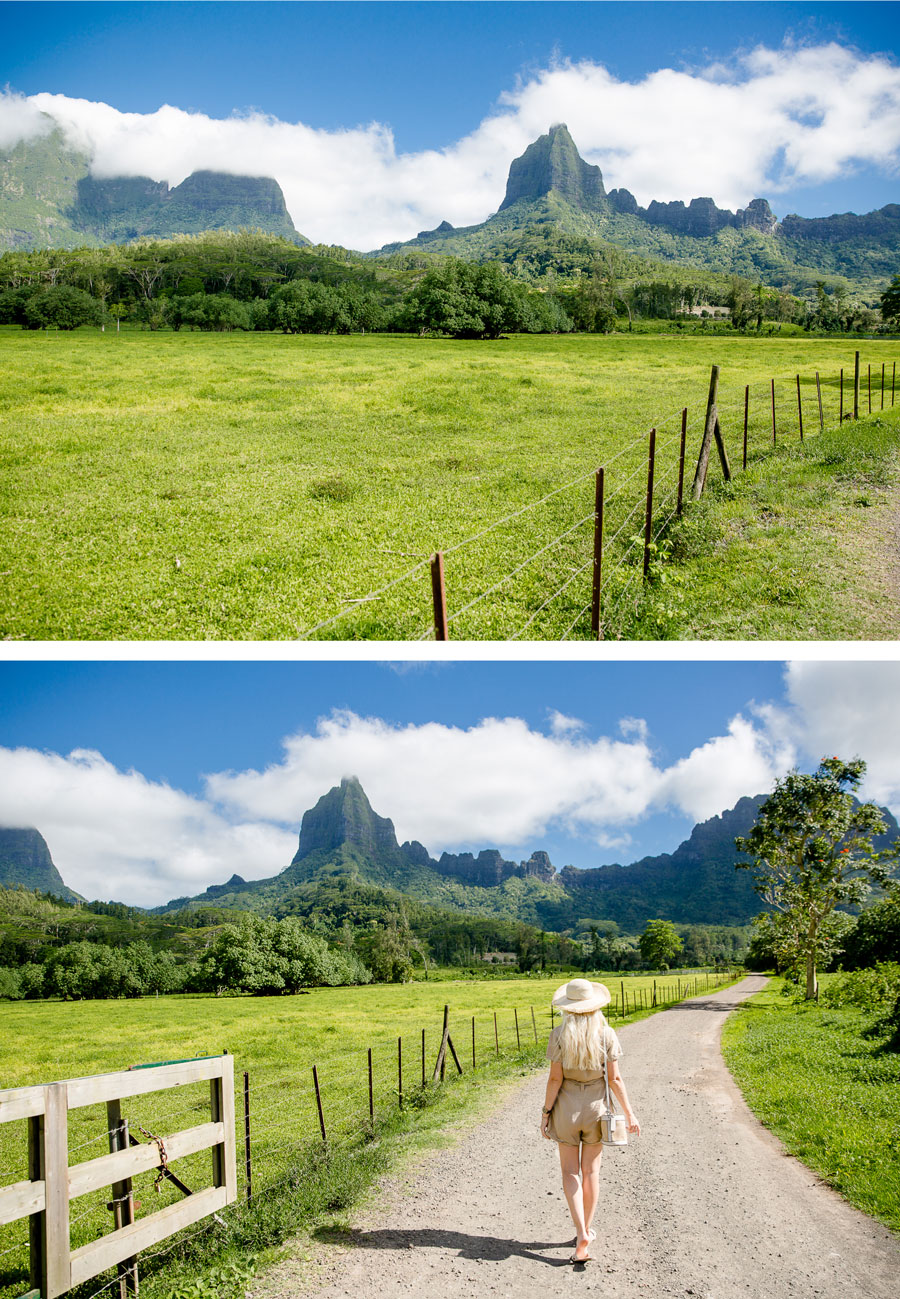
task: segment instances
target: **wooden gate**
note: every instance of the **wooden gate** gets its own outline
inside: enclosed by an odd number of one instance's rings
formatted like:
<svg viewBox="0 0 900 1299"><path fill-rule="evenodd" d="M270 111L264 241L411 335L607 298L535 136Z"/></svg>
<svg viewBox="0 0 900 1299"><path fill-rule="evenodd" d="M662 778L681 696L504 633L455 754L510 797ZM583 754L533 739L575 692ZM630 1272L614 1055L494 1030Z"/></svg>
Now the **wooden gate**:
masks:
<svg viewBox="0 0 900 1299"><path fill-rule="evenodd" d="M30 1217L30 1285L45 1299L55 1299L71 1288L127 1260L131 1269L139 1252L236 1200L233 1057L225 1055L151 1066L37 1086L0 1091L0 1123L24 1119L28 1124L28 1179L0 1189L0 1225ZM121 1100L208 1080L210 1084L211 1121L130 1147L120 1111ZM185 1199L133 1222L129 1186L133 1177L208 1148L212 1150L212 1185L188 1193ZM113 1231L72 1251L70 1237L70 1200L105 1187L113 1187L113 1200L123 1203ZM106 1102L111 1153L69 1166L67 1114L69 1110Z"/></svg>

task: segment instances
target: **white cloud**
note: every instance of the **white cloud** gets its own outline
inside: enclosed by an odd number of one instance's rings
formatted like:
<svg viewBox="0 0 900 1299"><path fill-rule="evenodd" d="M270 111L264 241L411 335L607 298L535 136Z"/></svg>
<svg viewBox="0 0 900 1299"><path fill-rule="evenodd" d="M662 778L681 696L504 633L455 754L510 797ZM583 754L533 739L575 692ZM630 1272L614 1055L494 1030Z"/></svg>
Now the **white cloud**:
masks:
<svg viewBox="0 0 900 1299"><path fill-rule="evenodd" d="M787 724L793 725L798 741L812 762L833 754L846 758L860 757L868 763L868 769L862 791L864 797L873 799L900 815L900 661L833 662L791 662L786 671L787 691L791 706Z"/></svg>
<svg viewBox="0 0 900 1299"><path fill-rule="evenodd" d="M122 772L95 751L77 750L65 756L33 750L0 748L0 825L37 826L47 842L55 863L69 886L91 898L117 898L152 907L176 895L200 893L209 883L224 882L234 871L250 879L276 874L291 858L296 836L265 822L231 822L221 817L210 805L163 784L152 782L136 771Z"/></svg>
<svg viewBox="0 0 900 1299"><path fill-rule="evenodd" d="M351 772L359 777L377 812L391 816L400 839L418 839L434 854L470 843L540 845L536 842L555 823L602 846L649 811L669 807L692 816L711 816L730 806L741 794L761 792L791 765L793 750L771 744L763 733L741 717L734 720L727 736L713 739L667 770L656 765L644 723L628 718L628 739L587 739L571 729L551 726L551 735L530 729L520 718L487 718L466 730L437 723L397 726L344 711L319 720L316 731L287 738L284 760L262 771L216 773L207 777L208 797L244 817L286 821L298 817L324 790Z"/></svg>
<svg viewBox="0 0 900 1299"><path fill-rule="evenodd" d="M482 221L500 205L510 162L553 123L565 120L585 158L602 166L607 186L631 188L641 203L709 195L724 207L744 206L751 197L848 176L863 163L895 173L900 159L900 68L886 56L868 56L832 43L806 47L759 48L724 65L698 70L660 69L635 82L619 81L599 64L559 62L534 74L500 96L499 105L472 133L445 149L398 155L390 128L377 123L349 130L325 131L251 112L220 120L167 105L150 114L122 113L109 105L52 94L0 96L0 141L43 129L37 109L57 120L72 141L92 153L96 175L143 174L175 184L200 167L277 177L297 228L312 238L365 249L410 236L445 219L458 226Z"/></svg>

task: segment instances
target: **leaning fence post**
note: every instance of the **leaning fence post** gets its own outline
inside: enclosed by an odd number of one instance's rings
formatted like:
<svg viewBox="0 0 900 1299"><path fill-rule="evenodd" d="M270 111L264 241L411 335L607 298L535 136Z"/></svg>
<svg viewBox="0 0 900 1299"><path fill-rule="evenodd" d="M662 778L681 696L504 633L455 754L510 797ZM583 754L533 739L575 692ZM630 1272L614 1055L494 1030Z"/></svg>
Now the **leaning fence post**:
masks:
<svg viewBox="0 0 900 1299"><path fill-rule="evenodd" d="M248 1204L252 1199L251 1135L250 1120L250 1097L249 1072L244 1070L243 1077L244 1103L244 1133L245 1155L246 1197Z"/></svg>
<svg viewBox="0 0 900 1299"><path fill-rule="evenodd" d="M398 1109L403 1110L403 1079L402 1056L402 1036L398 1036L397 1045L398 1075Z"/></svg>
<svg viewBox="0 0 900 1299"><path fill-rule="evenodd" d="M372 1047L370 1047L367 1054L368 1058L368 1092L369 1104L370 1126L374 1127L374 1099L373 1076Z"/></svg>
<svg viewBox="0 0 900 1299"><path fill-rule="evenodd" d="M514 1007L515 1024L517 1040L517 1050L521 1051L521 1045L519 1025L518 1020L517 1009Z"/></svg>
<svg viewBox="0 0 900 1299"><path fill-rule="evenodd" d="M318 1115L322 1139L324 1144L327 1139L323 1112L321 1100L319 1083L317 1071L317 1067L313 1065L313 1075Z"/></svg>
<svg viewBox="0 0 900 1299"><path fill-rule="evenodd" d="M649 438L647 488L643 564L643 576L646 581L649 574L650 560L650 549L652 534L653 488L655 457L656 429L652 427Z"/></svg>
<svg viewBox="0 0 900 1299"><path fill-rule="evenodd" d="M721 431L719 421L717 416L714 426L714 436L725 481L731 481L732 476L723 437Z"/></svg>
<svg viewBox="0 0 900 1299"><path fill-rule="evenodd" d="M593 558L591 631L593 636L598 640L602 638L601 620L600 616L602 576L602 553L604 490L605 468L601 467L596 471L595 487L594 541Z"/></svg>
<svg viewBox="0 0 900 1299"><path fill-rule="evenodd" d="M709 457L713 440L715 423L717 416L717 398L719 374L719 366L712 366L703 439L694 478L692 489L693 499L698 500L702 494L706 478Z"/></svg>
<svg viewBox="0 0 900 1299"><path fill-rule="evenodd" d="M800 379L799 374L797 374L796 379L798 406L799 437L801 442L803 441L803 429L802 406Z"/></svg>
<svg viewBox="0 0 900 1299"><path fill-rule="evenodd" d="M431 557L430 561L435 633L435 641L445 641L449 640L443 561L443 552L436 552Z"/></svg>
<svg viewBox="0 0 900 1299"><path fill-rule="evenodd" d="M495 1010L494 1015L495 1043L496 1053L498 1060L500 1055L499 1046L499 1042L497 1018L497 1013Z"/></svg>
<svg viewBox="0 0 900 1299"><path fill-rule="evenodd" d="M682 413L679 459L679 468L676 511L679 516L683 513L683 494L687 425L688 408L683 408Z"/></svg>
<svg viewBox="0 0 900 1299"><path fill-rule="evenodd" d="M531 1014L533 1025L534 1035L535 1041L537 1044L538 1037L535 1014L533 1005L531 1008Z"/></svg>
<svg viewBox="0 0 900 1299"><path fill-rule="evenodd" d="M744 418L743 437L743 453L742 467L745 471L747 467L748 441L749 396L750 392L749 384L745 388Z"/></svg>
<svg viewBox="0 0 900 1299"><path fill-rule="evenodd" d="M859 397L860 375L860 354L858 350L855 352L854 373L853 415L854 420L859 419Z"/></svg>
<svg viewBox="0 0 900 1299"><path fill-rule="evenodd" d="M820 433L824 431L824 420L820 376L818 370L816 373L816 381L818 404L820 423Z"/></svg>

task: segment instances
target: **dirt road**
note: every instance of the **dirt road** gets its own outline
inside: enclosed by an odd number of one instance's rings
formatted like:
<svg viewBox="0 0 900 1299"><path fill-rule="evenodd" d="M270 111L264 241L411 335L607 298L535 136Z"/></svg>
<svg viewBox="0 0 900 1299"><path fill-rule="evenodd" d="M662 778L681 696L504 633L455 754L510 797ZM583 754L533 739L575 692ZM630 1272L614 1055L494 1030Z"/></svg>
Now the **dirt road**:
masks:
<svg viewBox="0 0 900 1299"><path fill-rule="evenodd" d="M697 999L622 1029L622 1069L644 1133L624 1151L605 1151L594 1262L582 1268L567 1263L575 1239L560 1186L556 1147L537 1134L545 1077L530 1078L452 1149L435 1155L382 1202L360 1214L350 1238L327 1248L314 1277L288 1262L275 1268L253 1291L257 1299L279 1299L306 1294L322 1299L416 1296L460 1299L489 1294L516 1299L546 1299L586 1292L621 1299L692 1295L704 1299L892 1299L900 1295L900 1242L887 1230L853 1209L792 1157L751 1115L723 1064L718 1047L722 1023L736 1003L764 985L765 979L750 976L734 988Z"/></svg>

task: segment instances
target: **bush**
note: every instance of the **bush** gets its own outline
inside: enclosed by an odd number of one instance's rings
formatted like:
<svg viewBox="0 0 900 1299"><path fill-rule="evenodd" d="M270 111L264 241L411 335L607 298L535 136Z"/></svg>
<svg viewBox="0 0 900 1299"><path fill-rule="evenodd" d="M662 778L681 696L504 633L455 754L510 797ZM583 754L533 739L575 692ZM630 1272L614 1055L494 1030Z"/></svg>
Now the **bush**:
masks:
<svg viewBox="0 0 900 1299"><path fill-rule="evenodd" d="M874 967L840 975L831 980L820 992L820 1003L830 1007L851 1006L863 1009L880 1010L893 1007L900 999L900 962L879 962Z"/></svg>
<svg viewBox="0 0 900 1299"><path fill-rule="evenodd" d="M24 307L25 326L34 329L56 327L62 330L71 330L83 324L99 324L102 317L102 305L88 293L67 285L53 287L29 297Z"/></svg>

